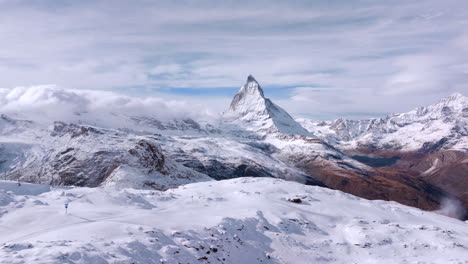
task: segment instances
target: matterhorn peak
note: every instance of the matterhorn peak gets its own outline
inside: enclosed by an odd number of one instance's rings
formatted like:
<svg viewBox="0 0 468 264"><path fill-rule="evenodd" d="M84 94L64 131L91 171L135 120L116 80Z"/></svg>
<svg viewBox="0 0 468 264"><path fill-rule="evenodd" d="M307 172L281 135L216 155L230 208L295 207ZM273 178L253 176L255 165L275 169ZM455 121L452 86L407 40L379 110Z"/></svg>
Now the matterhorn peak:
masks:
<svg viewBox="0 0 468 264"><path fill-rule="evenodd" d="M239 94L249 94L254 95L259 97L264 98L264 94L262 89L260 85L255 78L251 75L249 75L246 82L241 88L239 92Z"/></svg>
<svg viewBox="0 0 468 264"><path fill-rule="evenodd" d="M263 111L265 107L265 100L263 91L260 85L252 75L249 75L245 84L241 87L239 91L235 96L232 101L228 112L235 112L241 115L244 115L253 111L261 109Z"/></svg>
<svg viewBox="0 0 468 264"><path fill-rule="evenodd" d="M231 120L238 120L247 121L252 126L259 126L257 130L270 131L273 129L280 132L288 134L296 134L314 137L313 135L303 128L283 109L275 104L269 99L264 97L264 93L260 85L252 75L249 75L245 84L240 89L238 93L234 97L230 105L229 109L224 116Z"/></svg>
<svg viewBox="0 0 468 264"><path fill-rule="evenodd" d="M253 75L249 75L247 78L247 82L257 82Z"/></svg>

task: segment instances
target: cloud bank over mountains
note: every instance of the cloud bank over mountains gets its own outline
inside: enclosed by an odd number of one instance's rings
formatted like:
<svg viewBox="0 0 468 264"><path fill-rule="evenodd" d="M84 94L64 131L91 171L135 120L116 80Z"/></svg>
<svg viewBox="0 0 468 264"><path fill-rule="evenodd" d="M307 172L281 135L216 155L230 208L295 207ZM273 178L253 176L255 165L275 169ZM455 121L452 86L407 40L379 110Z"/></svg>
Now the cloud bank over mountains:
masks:
<svg viewBox="0 0 468 264"><path fill-rule="evenodd" d="M167 100L157 97L143 97L129 96L109 91L100 91L69 89L65 89L51 85L45 86L18 87L11 89L0 89L0 113L36 121L48 123L54 121L78 122L83 121L89 122L93 120L101 125L124 125L112 122L120 122L123 120L114 117L119 116L124 116L128 117L135 116L149 117L156 118L163 121L167 120L188 118L203 119L216 118L216 114L209 112L207 107L190 103L185 101Z"/></svg>

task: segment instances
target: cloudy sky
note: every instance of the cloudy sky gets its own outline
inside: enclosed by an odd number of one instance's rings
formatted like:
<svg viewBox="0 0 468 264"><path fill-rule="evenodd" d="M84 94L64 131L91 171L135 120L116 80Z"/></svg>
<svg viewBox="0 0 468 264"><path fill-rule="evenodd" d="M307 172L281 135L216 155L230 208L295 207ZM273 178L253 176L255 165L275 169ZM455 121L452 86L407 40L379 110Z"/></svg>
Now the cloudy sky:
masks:
<svg viewBox="0 0 468 264"><path fill-rule="evenodd" d="M265 94L294 115L322 119L341 117L362 118L409 110L415 107L432 103L456 91L468 96L468 0L443 0L412 1L400 0L374 1L355 0L305 1L121 1L100 1L34 0L30 1L0 0L0 87L7 88L52 85L66 89L106 90L142 98L151 97L205 106L212 111L223 111L249 74L253 74L265 90Z"/></svg>

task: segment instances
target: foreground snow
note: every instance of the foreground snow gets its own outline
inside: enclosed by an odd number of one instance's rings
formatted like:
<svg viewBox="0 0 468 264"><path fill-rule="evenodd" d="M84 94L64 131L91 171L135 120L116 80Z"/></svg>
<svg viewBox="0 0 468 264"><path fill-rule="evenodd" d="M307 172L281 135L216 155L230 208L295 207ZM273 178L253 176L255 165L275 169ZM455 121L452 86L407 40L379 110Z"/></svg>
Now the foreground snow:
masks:
<svg viewBox="0 0 468 264"><path fill-rule="evenodd" d="M468 263L468 224L454 219L389 202L365 200L337 191L269 178L240 178L231 180L194 183L164 192L143 190L104 188L48 188L41 185L29 185L15 186L10 182L0 182L0 263L7 263ZM288 198L301 198L302 203L291 203ZM67 216L64 210L64 203L71 204Z"/></svg>

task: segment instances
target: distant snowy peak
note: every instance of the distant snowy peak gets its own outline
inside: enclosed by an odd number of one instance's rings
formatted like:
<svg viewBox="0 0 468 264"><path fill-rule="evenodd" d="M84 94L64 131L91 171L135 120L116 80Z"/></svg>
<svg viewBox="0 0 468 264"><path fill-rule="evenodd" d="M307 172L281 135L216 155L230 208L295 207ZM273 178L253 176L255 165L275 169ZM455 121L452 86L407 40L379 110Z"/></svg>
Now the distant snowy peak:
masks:
<svg viewBox="0 0 468 264"><path fill-rule="evenodd" d="M406 113L399 113L391 114L383 118L360 120L337 119L333 121L317 122L309 120L300 120L301 124L310 131L329 143L338 144L346 142L349 143L349 147L355 147L357 143L361 145L366 145L370 144L390 148L410 150L416 150L421 148L426 145L443 140L445 148L468 149L468 98L459 93L455 93L442 99L437 103L424 107L419 107Z"/></svg>
<svg viewBox="0 0 468 264"><path fill-rule="evenodd" d="M408 113L413 115L414 113L418 116L423 116L427 115L433 117L458 116L468 117L468 98L459 93L455 93L442 99L437 103L426 107L420 107Z"/></svg>
<svg viewBox="0 0 468 264"><path fill-rule="evenodd" d="M441 100L440 99L439 105L440 103L445 104L452 104L454 105L459 104L463 104L466 106L468 103L468 97L465 96L460 93L454 93L449 96L446 97Z"/></svg>
<svg viewBox="0 0 468 264"><path fill-rule="evenodd" d="M247 129L251 130L255 130L259 132L278 132L286 134L301 135L311 137L315 137L314 135L306 130L299 124L283 109L264 96L263 90L255 78L251 75L249 75L245 84L241 87L239 92L234 97L230 105L229 109L224 115L228 120L235 121L240 121L249 123Z"/></svg>
<svg viewBox="0 0 468 264"><path fill-rule="evenodd" d="M437 103L424 107L419 107L406 113L402 113L392 114L384 118L366 120L366 122L375 123L378 121L385 124L400 127L415 123L424 123L426 124L438 120L444 121L444 123L450 123L450 121L461 121L467 117L468 117L468 98L459 93L455 93L442 99Z"/></svg>

